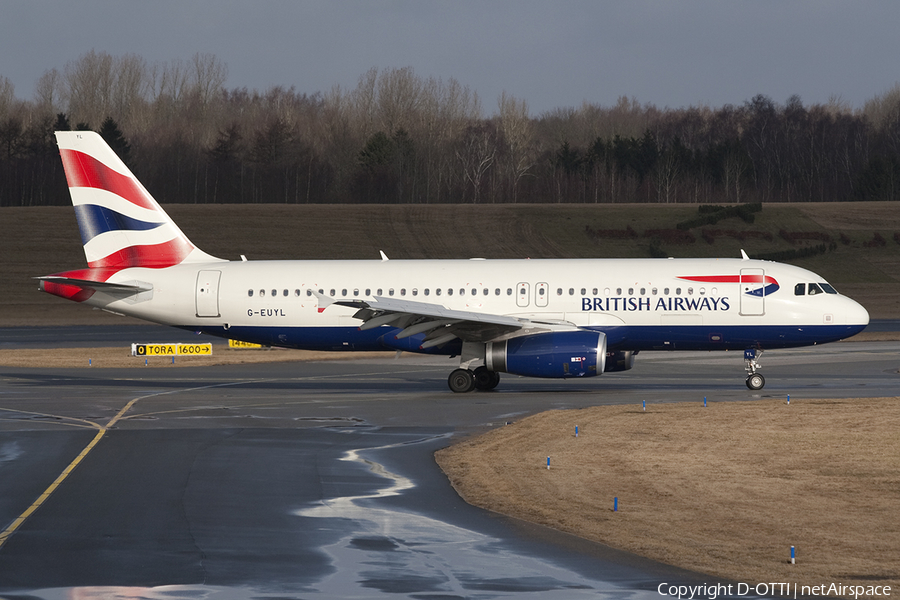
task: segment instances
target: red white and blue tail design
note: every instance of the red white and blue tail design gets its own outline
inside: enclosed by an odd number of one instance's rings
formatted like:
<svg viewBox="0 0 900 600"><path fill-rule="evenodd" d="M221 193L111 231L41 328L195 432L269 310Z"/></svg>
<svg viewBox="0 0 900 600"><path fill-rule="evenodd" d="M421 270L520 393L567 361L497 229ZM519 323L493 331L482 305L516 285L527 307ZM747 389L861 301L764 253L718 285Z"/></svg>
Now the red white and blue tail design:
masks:
<svg viewBox="0 0 900 600"><path fill-rule="evenodd" d="M124 269L139 267L161 269L184 263L206 263L223 261L203 252L194 246L97 132L55 132L89 268L40 277L40 289L48 293L80 302L90 299L97 290L120 296L137 294L150 289L144 284L109 283L110 278Z"/></svg>
<svg viewBox="0 0 900 600"><path fill-rule="evenodd" d="M194 246L102 138L94 131L56 132L57 140L89 267L95 269L114 272L131 267L164 268L183 263L215 262L219 260L201 251Z"/></svg>

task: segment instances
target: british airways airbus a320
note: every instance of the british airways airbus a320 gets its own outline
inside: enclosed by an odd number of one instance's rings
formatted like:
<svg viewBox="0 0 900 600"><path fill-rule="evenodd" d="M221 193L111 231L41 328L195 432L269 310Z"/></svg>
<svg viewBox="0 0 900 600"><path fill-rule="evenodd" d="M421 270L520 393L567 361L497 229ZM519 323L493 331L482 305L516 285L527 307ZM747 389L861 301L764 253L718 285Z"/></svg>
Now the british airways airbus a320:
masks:
<svg viewBox="0 0 900 600"><path fill-rule="evenodd" d="M105 310L212 335L265 345L314 350L372 351L389 349L460 357L460 366L448 376L453 392L494 389L502 373L551 378L587 377L631 369L637 352L655 350L744 350L748 388L758 390L766 383L757 364L761 350L813 345L847 338L863 330L870 320L866 310L808 270L773 262L743 259L411 260L323 261L228 261L210 256L193 245L98 134L90 132L60 132L56 135L89 267L38 278L43 291Z"/></svg>

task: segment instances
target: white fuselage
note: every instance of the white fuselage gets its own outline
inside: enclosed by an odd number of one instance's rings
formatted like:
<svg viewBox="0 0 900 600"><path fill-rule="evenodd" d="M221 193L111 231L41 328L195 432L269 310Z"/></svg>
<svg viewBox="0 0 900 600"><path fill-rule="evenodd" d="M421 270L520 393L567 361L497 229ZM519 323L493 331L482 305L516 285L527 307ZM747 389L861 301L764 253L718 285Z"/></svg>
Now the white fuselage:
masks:
<svg viewBox="0 0 900 600"><path fill-rule="evenodd" d="M369 350L391 348L417 351L414 341L399 344L383 336L390 326L360 333L355 308L333 304L320 311L320 294L341 301L364 300L377 306L377 297L425 302L456 310L518 317L606 332L610 350L771 348L808 345L844 338L859 332L868 322L868 314L857 302L834 292L797 295L798 284L829 288L817 274L794 266L764 261L732 259L602 259L470 260L296 261L252 261L178 265L164 269L128 268L111 277L110 283L152 283L153 291L123 299L98 291L86 303L135 317L237 339L296 348Z"/></svg>

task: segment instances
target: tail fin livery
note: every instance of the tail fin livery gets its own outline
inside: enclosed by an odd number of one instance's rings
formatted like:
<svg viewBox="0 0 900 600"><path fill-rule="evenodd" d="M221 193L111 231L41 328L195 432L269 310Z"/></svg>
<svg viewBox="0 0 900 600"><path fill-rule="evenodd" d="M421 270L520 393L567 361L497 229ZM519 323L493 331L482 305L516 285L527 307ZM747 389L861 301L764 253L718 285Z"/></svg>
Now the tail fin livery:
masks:
<svg viewBox="0 0 900 600"><path fill-rule="evenodd" d="M215 262L220 260L205 253L194 246L108 145L99 134L87 131L68 131L55 133L79 227L89 268L107 274L131 267L164 268L183 263Z"/></svg>

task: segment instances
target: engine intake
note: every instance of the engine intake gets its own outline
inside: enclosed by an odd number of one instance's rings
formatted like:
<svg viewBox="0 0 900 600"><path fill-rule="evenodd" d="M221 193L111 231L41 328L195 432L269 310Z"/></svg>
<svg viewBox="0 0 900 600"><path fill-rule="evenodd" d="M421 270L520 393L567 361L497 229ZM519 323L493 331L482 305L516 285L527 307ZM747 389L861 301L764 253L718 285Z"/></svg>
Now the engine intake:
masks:
<svg viewBox="0 0 900 600"><path fill-rule="evenodd" d="M638 351L620 351L607 354L604 372L618 372L630 370L634 364L634 359Z"/></svg>
<svg viewBox="0 0 900 600"><path fill-rule="evenodd" d="M498 342L490 342L486 344L485 364L489 371L502 372L525 376L551 378L590 377L604 373L606 361L606 337L604 333L588 331L567 331L565 332L551 332L522 336Z"/></svg>

